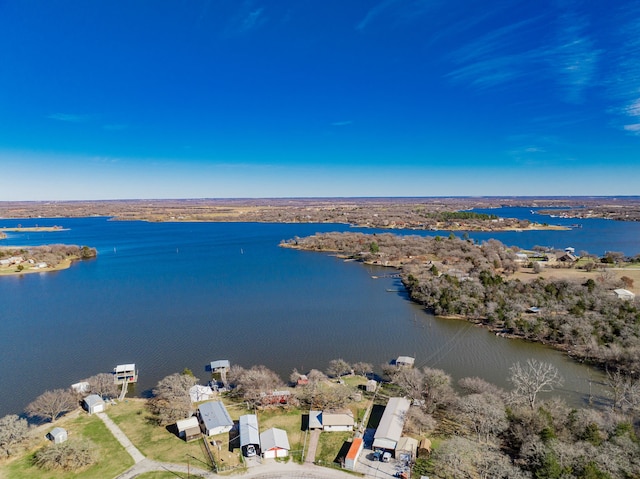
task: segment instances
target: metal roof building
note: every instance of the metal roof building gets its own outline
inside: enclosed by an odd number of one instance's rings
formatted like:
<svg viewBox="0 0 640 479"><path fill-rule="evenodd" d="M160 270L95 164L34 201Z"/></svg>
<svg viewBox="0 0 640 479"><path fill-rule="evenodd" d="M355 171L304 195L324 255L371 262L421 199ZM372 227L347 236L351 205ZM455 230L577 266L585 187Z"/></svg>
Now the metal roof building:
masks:
<svg viewBox="0 0 640 479"><path fill-rule="evenodd" d="M290 446L286 431L278 428L271 428L261 433L260 438L263 457L268 458L285 457L289 454Z"/></svg>
<svg viewBox="0 0 640 479"><path fill-rule="evenodd" d="M388 450L395 450L396 446L402 435L403 428L406 415L410 407L410 401L405 398L395 397L390 398L386 407L374 436L373 447Z"/></svg>
<svg viewBox="0 0 640 479"><path fill-rule="evenodd" d="M201 404L198 408L198 415L202 430L208 436L229 432L232 428L234 423L224 405L221 401L214 401Z"/></svg>
<svg viewBox="0 0 640 479"><path fill-rule="evenodd" d="M260 454L260 436L258 426L257 416L254 414L250 414L246 415L239 416L240 445L244 455L248 455L247 446L254 446L254 453Z"/></svg>

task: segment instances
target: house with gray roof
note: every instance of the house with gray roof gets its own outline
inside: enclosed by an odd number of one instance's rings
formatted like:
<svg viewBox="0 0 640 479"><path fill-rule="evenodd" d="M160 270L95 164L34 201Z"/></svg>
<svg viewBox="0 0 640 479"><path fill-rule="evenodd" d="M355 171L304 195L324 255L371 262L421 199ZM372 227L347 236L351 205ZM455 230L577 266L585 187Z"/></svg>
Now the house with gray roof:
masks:
<svg viewBox="0 0 640 479"><path fill-rule="evenodd" d="M198 413L197 413L201 429L206 436L211 436L228 432L233 428L234 423L224 405L221 401L212 401L201 404L198 408Z"/></svg>

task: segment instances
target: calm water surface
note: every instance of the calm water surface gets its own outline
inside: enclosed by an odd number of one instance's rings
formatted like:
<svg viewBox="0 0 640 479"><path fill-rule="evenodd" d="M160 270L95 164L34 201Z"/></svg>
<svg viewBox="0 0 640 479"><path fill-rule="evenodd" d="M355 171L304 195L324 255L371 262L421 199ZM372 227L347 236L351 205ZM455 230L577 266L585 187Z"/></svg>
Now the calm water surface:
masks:
<svg viewBox="0 0 640 479"><path fill-rule="evenodd" d="M97 247L98 259L76 263L66 271L0 278L0 415L20 412L28 402L47 389L64 387L96 373L111 371L116 364L135 362L141 373L135 394L143 394L165 375L189 368L205 382L209 377L204 367L212 360L225 358L242 365L265 364L286 379L292 370L324 369L332 358L369 362L378 366L400 355L415 355L417 364L442 368L454 377L479 376L505 387L510 365L530 357L554 363L566 377L562 394L575 404L585 401L590 391L596 396L604 394L598 383L602 378L598 372L569 360L557 352L535 344L504 339L465 322L435 319L400 293L385 291L402 286L396 278L371 279L371 275L383 275L387 271L343 261L329 255L278 248L280 240L322 231L355 230L343 225L299 225L228 223L157 223L108 221L105 217L72 219L0 220L0 226L61 225L70 230L51 233L16 233L1 241L0 245L67 243ZM505 243L529 247L537 244L563 246L567 244L599 254L600 236L592 238L588 227L553 235L551 244L547 232L491 234ZM626 225L630 230L614 231L609 249L631 254L640 252L636 224L597 220L613 226ZM472 238L484 239L483 233Z"/></svg>

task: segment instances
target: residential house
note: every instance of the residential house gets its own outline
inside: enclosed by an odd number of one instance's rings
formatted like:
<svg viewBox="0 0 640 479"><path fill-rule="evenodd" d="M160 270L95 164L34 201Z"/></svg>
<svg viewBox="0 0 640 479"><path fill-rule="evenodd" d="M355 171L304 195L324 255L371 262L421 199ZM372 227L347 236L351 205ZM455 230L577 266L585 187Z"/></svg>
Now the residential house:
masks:
<svg viewBox="0 0 640 479"><path fill-rule="evenodd" d="M221 401L212 401L201 404L198 408L198 417L201 429L206 436L211 436L228 432L232 429L234 424L229 414L224 405Z"/></svg>
<svg viewBox="0 0 640 479"><path fill-rule="evenodd" d="M309 429L320 429L327 432L346 431L353 431L355 423L353 412L348 409L341 409L343 410L310 411L309 416Z"/></svg>
<svg viewBox="0 0 640 479"><path fill-rule="evenodd" d="M200 402L212 399L215 395L213 390L210 386L206 386L197 384L192 386L189 390L190 399L192 403Z"/></svg>

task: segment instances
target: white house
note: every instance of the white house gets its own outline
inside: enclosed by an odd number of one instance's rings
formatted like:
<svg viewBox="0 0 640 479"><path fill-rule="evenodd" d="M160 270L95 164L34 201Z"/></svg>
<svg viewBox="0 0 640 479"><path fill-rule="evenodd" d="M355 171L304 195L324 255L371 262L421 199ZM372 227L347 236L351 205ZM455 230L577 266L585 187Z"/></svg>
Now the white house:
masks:
<svg viewBox="0 0 640 479"><path fill-rule="evenodd" d="M203 432L206 436L211 436L228 432L233 428L234 423L224 405L221 401L214 401L201 404L198 408L198 416L201 428Z"/></svg>
<svg viewBox="0 0 640 479"><path fill-rule="evenodd" d="M265 431L260 434L260 440L262 451L262 455L265 459L274 458L287 457L289 454L290 447L286 431L278 428L272 428Z"/></svg>
<svg viewBox="0 0 640 479"><path fill-rule="evenodd" d="M105 403L101 396L96 394L92 394L83 399L83 404L84 408L88 411L89 414L92 414L100 412L104 412L105 408Z"/></svg>
<svg viewBox="0 0 640 479"><path fill-rule="evenodd" d="M311 410L309 414L309 429L321 429L326 432L345 431L352 431L354 428L355 422L353 414L351 410L346 409L342 410L329 410L323 411Z"/></svg>
<svg viewBox="0 0 640 479"><path fill-rule="evenodd" d="M204 401L211 399L215 396L215 394L211 387L197 384L192 386L189 390L190 399L192 403Z"/></svg>

